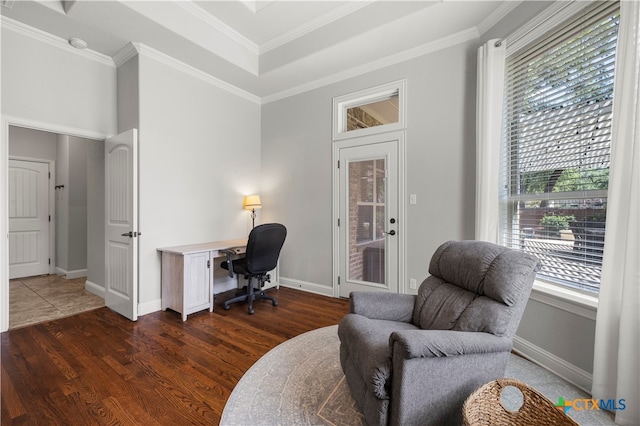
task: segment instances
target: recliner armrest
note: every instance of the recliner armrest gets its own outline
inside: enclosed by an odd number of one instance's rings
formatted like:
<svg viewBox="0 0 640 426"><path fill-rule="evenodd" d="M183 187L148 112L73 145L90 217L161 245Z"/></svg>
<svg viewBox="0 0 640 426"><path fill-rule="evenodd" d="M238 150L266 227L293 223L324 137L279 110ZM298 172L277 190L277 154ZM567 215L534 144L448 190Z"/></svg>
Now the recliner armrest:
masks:
<svg viewBox="0 0 640 426"><path fill-rule="evenodd" d="M430 357L442 357L475 354L490 353L510 351L512 347L512 340L507 337L499 337L492 334L481 332L468 332L445 330L405 330L393 332L390 336L389 342L393 350L394 356L399 355L406 359Z"/></svg>
<svg viewBox="0 0 640 426"><path fill-rule="evenodd" d="M392 293L370 292L352 292L350 295L350 313L359 314L371 319L376 319L396 321L411 323L412 319L416 296L414 295Z"/></svg>

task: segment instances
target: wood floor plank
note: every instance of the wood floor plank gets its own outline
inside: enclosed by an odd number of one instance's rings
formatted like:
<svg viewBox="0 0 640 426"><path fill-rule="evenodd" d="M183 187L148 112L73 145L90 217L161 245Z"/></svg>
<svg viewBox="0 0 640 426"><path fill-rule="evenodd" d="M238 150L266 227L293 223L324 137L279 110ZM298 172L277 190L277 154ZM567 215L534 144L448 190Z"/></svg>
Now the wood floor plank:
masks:
<svg viewBox="0 0 640 426"><path fill-rule="evenodd" d="M279 300L276 308L269 302L256 302L254 315L247 315L246 304L233 304L227 312L223 307L224 301L234 296L233 292L216 296L214 313L204 311L190 315L184 323L180 314L171 311L151 313L132 322L106 308L1 333L1 425L18 425L122 424L131 425L218 424L227 399L242 376L261 356L282 342L310 330L338 323L348 310L348 301L285 288L268 290Z"/></svg>
<svg viewBox="0 0 640 426"><path fill-rule="evenodd" d="M15 419L27 413L26 409L19 398L18 393L8 375L3 365L0 369L1 373L0 380L0 391L3 399L2 408L2 417L6 416L11 419Z"/></svg>

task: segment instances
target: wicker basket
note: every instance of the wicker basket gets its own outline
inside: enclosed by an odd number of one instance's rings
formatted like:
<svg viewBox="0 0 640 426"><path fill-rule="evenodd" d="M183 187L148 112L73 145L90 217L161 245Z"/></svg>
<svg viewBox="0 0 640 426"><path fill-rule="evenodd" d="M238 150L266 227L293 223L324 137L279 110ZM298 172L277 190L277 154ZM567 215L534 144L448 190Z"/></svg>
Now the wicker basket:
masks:
<svg viewBox="0 0 640 426"><path fill-rule="evenodd" d="M463 425L468 426L488 426L503 425L526 426L543 425L547 426L560 425L579 425L576 422L555 406L553 402L536 390L518 380L507 378L495 380L484 385L472 393L466 400L463 406ZM502 390L508 386L514 386L522 392L523 398L522 406L516 411L511 411L504 407L501 401Z"/></svg>

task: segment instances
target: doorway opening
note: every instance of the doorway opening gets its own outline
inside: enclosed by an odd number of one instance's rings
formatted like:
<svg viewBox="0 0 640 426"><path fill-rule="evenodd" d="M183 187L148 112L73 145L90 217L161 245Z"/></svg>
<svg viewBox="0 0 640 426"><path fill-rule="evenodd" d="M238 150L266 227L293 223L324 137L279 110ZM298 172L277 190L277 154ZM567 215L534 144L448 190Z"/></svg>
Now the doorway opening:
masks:
<svg viewBox="0 0 640 426"><path fill-rule="evenodd" d="M18 272L15 263L22 259L14 252L23 248L9 243L10 277L8 296L9 320L8 329L36 322L59 316L65 316L104 305L104 144L102 140L91 139L12 125L8 125L8 145L10 181L15 174L11 172L11 163L17 160L22 164L49 163L52 167L48 191L54 193L46 198L51 206L48 225L53 230L49 233L52 239L44 254L51 263L44 275L31 276L28 269ZM16 192L9 189L8 198L10 227L9 232L11 236L12 207L18 201L12 198ZM38 238L33 238L33 245L38 244Z"/></svg>

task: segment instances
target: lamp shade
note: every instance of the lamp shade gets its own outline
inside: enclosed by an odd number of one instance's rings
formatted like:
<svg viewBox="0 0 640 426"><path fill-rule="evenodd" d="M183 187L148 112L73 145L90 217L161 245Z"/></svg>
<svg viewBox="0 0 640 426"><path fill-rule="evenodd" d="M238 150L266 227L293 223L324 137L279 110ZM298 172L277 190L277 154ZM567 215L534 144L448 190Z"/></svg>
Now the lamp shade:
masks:
<svg viewBox="0 0 640 426"><path fill-rule="evenodd" d="M261 203L259 195L248 195L250 196L245 196L244 201L244 209L248 210L261 209Z"/></svg>

